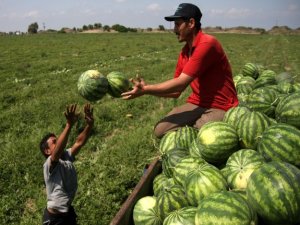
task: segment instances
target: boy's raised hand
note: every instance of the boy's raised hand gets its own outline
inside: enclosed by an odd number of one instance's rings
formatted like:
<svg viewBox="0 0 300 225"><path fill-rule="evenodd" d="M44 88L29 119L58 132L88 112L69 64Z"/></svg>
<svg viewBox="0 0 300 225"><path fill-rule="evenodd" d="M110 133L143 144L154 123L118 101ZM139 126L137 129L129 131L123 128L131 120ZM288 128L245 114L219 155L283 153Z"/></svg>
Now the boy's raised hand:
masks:
<svg viewBox="0 0 300 225"><path fill-rule="evenodd" d="M89 125L93 125L94 121L93 114L93 109L89 103L88 103L84 105L84 111L86 123Z"/></svg>
<svg viewBox="0 0 300 225"><path fill-rule="evenodd" d="M79 114L80 113L76 112L77 104L71 104L66 107L66 112L65 110L64 114L67 120L67 123L71 124L69 125L74 125L78 119L79 115Z"/></svg>

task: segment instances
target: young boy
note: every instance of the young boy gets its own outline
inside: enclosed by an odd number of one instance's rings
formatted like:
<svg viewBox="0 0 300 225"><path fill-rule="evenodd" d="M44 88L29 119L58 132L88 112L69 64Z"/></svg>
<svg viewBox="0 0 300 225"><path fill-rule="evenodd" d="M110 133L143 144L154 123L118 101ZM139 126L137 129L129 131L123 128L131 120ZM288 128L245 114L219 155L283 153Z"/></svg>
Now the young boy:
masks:
<svg viewBox="0 0 300 225"><path fill-rule="evenodd" d="M71 225L76 225L76 214L71 204L75 196L77 188L77 177L75 168L73 164L76 155L89 138L94 123L93 114L93 110L89 103L84 105L84 112L86 124L84 130L80 133L72 147L65 150L69 135L73 126L77 122L79 114L76 111L77 105L73 104L68 106L64 114L66 118L66 125L59 137L52 133L47 134L40 142L40 150L46 158L43 168L45 184L46 184L47 198L47 206L44 211L43 220L43 225L62 225L66 224Z"/></svg>

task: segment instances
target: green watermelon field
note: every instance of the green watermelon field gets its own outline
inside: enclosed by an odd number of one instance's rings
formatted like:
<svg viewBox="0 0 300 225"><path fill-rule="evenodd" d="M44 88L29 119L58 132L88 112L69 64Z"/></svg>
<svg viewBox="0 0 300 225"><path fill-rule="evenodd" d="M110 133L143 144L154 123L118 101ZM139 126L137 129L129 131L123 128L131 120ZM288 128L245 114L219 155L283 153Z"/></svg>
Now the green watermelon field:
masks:
<svg viewBox="0 0 300 225"><path fill-rule="evenodd" d="M43 167L44 159L39 149L40 139L48 132L60 133L65 125L64 111L67 104L76 103L82 108L86 101L77 92L77 81L81 73L90 69L97 69L104 75L114 71L121 71L129 78L139 75L148 83L156 83L172 77L182 44L178 42L175 35L171 33L157 34L134 33L122 34L43 34L23 36L0 36L0 164L0 224L20 225L32 225L41 224L42 213L46 205L46 195L43 177ZM94 108L95 126L91 137L78 156L75 165L78 175L78 191L73 203L80 225L105 225L109 223L133 189L143 174L144 167L159 155L158 147L159 141L152 135L152 129L156 122L175 105L184 102L190 90L189 89L177 100L159 98L147 96L128 101L111 97L107 95L99 101L92 104ZM278 74L285 73L290 75L300 82L300 37L291 35L278 35L214 34L223 45L231 63L234 75L238 75L245 64L251 62L271 70ZM82 126L81 120L70 135L69 144L73 143Z"/></svg>

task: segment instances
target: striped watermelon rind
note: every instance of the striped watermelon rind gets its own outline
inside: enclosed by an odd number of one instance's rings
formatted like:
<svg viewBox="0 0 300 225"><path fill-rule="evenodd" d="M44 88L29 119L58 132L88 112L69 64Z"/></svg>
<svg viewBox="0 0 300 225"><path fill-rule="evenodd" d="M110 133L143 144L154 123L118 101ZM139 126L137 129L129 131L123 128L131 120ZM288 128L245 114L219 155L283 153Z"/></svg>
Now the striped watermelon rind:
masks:
<svg viewBox="0 0 300 225"><path fill-rule="evenodd" d="M248 181L250 176L254 170L255 170L261 166L265 163L265 160L262 155L257 152L257 151L250 149L242 149L238 151L233 153L228 159L226 163L226 166L221 170L223 174L226 178L229 186L232 189L245 189L247 186Z"/></svg>
<svg viewBox="0 0 300 225"><path fill-rule="evenodd" d="M198 206L201 201L206 197L213 193L218 192L223 190L227 190L228 186L226 181L224 177L219 169L212 165L207 163L204 163L188 172L185 179L185 184L184 184L186 195L190 205L194 206Z"/></svg>
<svg viewBox="0 0 300 225"><path fill-rule="evenodd" d="M300 168L300 130L293 126L285 123L277 123L267 128L262 134L262 136L259 141L257 149L260 154L265 157L266 161L284 161L292 164Z"/></svg>
<svg viewBox="0 0 300 225"><path fill-rule="evenodd" d="M296 92L296 93L289 94L282 98L278 104L275 110L275 117L278 122L281 122L289 124L298 127L296 128L300 128L300 92Z"/></svg>
<svg viewBox="0 0 300 225"><path fill-rule="evenodd" d="M237 193L229 191L222 191L217 193L214 193L202 200L198 207L195 217L195 225L209 224L214 225L239 225L243 224L252 225L257 225L257 217L254 211L245 199L245 198Z"/></svg>
<svg viewBox="0 0 300 225"><path fill-rule="evenodd" d="M256 150L259 139L259 138L267 127L270 125L270 121L268 117L264 114L260 112L254 111L253 111L243 115L240 119L237 125L237 133L239 137L240 141L241 147L247 149L251 149Z"/></svg>
<svg viewBox="0 0 300 225"><path fill-rule="evenodd" d="M195 217L195 216L197 209L196 207L188 206L189 207L184 207L177 210L173 211L164 219L163 224L164 225L176 225L174 224L183 225L194 225Z"/></svg>
<svg viewBox="0 0 300 225"><path fill-rule="evenodd" d="M157 198L153 196L147 196L140 198L135 205L133 211L133 216L134 224L137 225L161 225L162 221L160 219L158 215L157 208Z"/></svg>
<svg viewBox="0 0 300 225"><path fill-rule="evenodd" d="M225 122L221 121L212 121L203 125L199 131L197 138L200 145L202 145L201 150L201 155L203 159L210 163L215 164L221 164L228 159L231 154L239 149L239 138L235 128L231 125Z"/></svg>
<svg viewBox="0 0 300 225"><path fill-rule="evenodd" d="M273 161L272 162L266 163L252 173L249 180L246 190L248 202L262 219L269 224L296 224L300 222L300 170L293 165L285 162Z"/></svg>
<svg viewBox="0 0 300 225"><path fill-rule="evenodd" d="M80 95L87 100L92 102L97 101L104 97L108 90L108 81L106 77L101 74L98 70L88 70L83 73L80 76L77 83L77 88Z"/></svg>
<svg viewBox="0 0 300 225"><path fill-rule="evenodd" d="M108 81L109 85L108 90L108 94L112 96L112 97L119 98L123 92L128 91L130 87L130 81L126 78L124 74L118 71L113 71L113 72L108 73L106 77Z"/></svg>
<svg viewBox="0 0 300 225"><path fill-rule="evenodd" d="M255 79L258 77L259 73L257 66L253 63L247 63L243 66L242 71L243 76L247 76L251 77Z"/></svg>
<svg viewBox="0 0 300 225"><path fill-rule="evenodd" d="M181 208L189 206L184 190L181 186L175 184L175 185L172 186L168 188L164 188L157 198L157 211L161 220L163 221L168 215L170 213L175 210L177 210Z"/></svg>

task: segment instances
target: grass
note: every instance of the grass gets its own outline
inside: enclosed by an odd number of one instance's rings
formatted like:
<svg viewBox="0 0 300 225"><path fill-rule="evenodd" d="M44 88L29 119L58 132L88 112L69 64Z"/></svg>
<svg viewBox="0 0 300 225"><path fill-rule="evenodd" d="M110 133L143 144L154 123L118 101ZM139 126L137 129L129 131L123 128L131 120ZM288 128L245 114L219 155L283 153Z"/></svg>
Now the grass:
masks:
<svg viewBox="0 0 300 225"><path fill-rule="evenodd" d="M149 83L159 82L172 77L181 45L173 34L58 34L23 36L0 36L0 111L0 224L18 224L29 225L40 224L42 213L46 203L46 197L42 171L44 159L38 148L38 144L43 135L49 131L57 133L61 132L65 122L63 112L67 104L78 103L81 107L86 102L77 93L77 79L82 72L89 69L97 69L104 74L114 71L123 71L129 78L140 74ZM153 136L152 130L155 123L176 104L183 102L189 91L188 90L176 101L148 96L129 101L105 97L94 105L95 125L92 137L80 153L75 164L78 173L79 187L74 203L81 225L108 224L132 190L142 175L144 166L158 156L157 141ZM262 64L278 73L286 71L296 76L299 82L300 67L300 41L298 36L247 35L237 34L216 34L222 44L230 60L234 74L238 74L245 63L250 62ZM70 145L80 131L78 127L73 130L70 139ZM126 114L132 114L134 118L128 118Z"/></svg>

